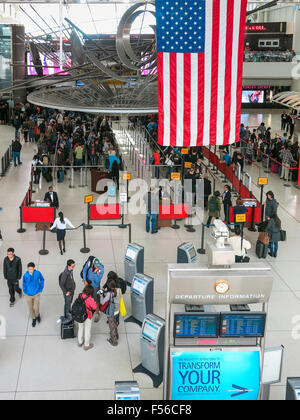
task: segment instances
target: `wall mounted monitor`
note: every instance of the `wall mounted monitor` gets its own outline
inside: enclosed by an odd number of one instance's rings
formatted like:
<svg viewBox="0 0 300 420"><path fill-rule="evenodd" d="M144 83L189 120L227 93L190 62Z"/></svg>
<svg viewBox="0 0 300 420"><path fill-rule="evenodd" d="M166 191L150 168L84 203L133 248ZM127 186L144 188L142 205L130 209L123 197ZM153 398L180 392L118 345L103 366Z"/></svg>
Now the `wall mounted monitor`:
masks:
<svg viewBox="0 0 300 420"><path fill-rule="evenodd" d="M241 312L239 313L221 313L220 324L220 337L263 337L265 332L266 317L266 313L262 312L251 312L245 313Z"/></svg>
<svg viewBox="0 0 300 420"><path fill-rule="evenodd" d="M214 338L218 337L219 331L219 313L203 313L199 314L183 313L176 313L174 319L174 338L194 338L192 337Z"/></svg>

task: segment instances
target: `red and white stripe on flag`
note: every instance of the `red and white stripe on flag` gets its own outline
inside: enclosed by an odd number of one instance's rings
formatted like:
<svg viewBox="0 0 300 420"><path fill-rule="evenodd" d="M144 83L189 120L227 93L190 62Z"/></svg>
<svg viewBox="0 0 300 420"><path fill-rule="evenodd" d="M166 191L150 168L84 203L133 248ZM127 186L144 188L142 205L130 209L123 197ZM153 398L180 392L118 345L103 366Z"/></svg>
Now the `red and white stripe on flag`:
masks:
<svg viewBox="0 0 300 420"><path fill-rule="evenodd" d="M243 58L247 0L205 0L205 51L200 53L192 53L158 52L158 83L159 105L159 130L158 143L165 146L173 146L184 147L233 144L239 140L242 87Z"/></svg>

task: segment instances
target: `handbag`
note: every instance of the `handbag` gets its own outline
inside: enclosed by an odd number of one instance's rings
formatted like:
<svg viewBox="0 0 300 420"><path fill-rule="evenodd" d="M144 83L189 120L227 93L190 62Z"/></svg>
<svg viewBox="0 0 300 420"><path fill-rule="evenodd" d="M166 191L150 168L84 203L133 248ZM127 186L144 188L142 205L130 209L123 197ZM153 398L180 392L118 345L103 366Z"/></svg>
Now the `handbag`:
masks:
<svg viewBox="0 0 300 420"><path fill-rule="evenodd" d="M280 241L285 242L287 239L287 235L286 231L282 230L280 230Z"/></svg>
<svg viewBox="0 0 300 420"><path fill-rule="evenodd" d="M264 244L265 245L269 245L270 239L269 235L265 232L260 232L258 237L258 241Z"/></svg>
<svg viewBox="0 0 300 420"><path fill-rule="evenodd" d="M123 297L122 293L121 295L120 304L119 308L119 312L122 317L124 317L128 314L127 313Z"/></svg>
<svg viewBox="0 0 300 420"><path fill-rule="evenodd" d="M112 293L107 293L106 296L102 296L101 294L100 301L100 311L102 312L109 317L114 317L115 307L114 299Z"/></svg>

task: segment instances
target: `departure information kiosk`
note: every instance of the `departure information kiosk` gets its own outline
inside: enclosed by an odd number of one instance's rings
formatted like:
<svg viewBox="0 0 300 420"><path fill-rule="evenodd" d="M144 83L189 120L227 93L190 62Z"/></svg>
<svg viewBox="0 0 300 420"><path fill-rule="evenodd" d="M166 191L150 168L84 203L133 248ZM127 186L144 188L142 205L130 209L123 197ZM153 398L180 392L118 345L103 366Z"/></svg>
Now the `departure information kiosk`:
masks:
<svg viewBox="0 0 300 420"><path fill-rule="evenodd" d="M177 263L180 264L184 264L197 263L198 260L197 251L195 247L192 243L185 243L181 245L180 245L177 250Z"/></svg>
<svg viewBox="0 0 300 420"><path fill-rule="evenodd" d="M154 375L159 375L163 373L164 346L165 322L162 318L152 314L148 314L144 320L142 328L141 337L141 344L142 366Z"/></svg>
<svg viewBox="0 0 300 420"><path fill-rule="evenodd" d="M129 243L126 250L125 259L125 280L130 286L132 283L132 281L136 273L144 273L144 247L141 246L134 243L130 244Z"/></svg>
<svg viewBox="0 0 300 420"><path fill-rule="evenodd" d="M141 323L142 323L147 315L153 312L154 284L154 280L150 277L143 274L136 274L133 279L131 289L131 297L132 313L132 317Z"/></svg>
<svg viewBox="0 0 300 420"><path fill-rule="evenodd" d="M286 401L287 400L289 400L300 401L300 379L299 377L295 377L293 378L287 378Z"/></svg>
<svg viewBox="0 0 300 420"><path fill-rule="evenodd" d="M256 400L262 398L263 381L262 383L265 338L264 338L268 304L271 295L273 280L271 268L263 263L244 266L236 266L223 269L211 268L203 264L195 265L185 264L169 265L168 271L164 371L164 400ZM254 312L230 312L230 305L250 305L255 304L258 310ZM202 305L207 311L195 313L175 311L175 304L177 310L188 305Z"/></svg>

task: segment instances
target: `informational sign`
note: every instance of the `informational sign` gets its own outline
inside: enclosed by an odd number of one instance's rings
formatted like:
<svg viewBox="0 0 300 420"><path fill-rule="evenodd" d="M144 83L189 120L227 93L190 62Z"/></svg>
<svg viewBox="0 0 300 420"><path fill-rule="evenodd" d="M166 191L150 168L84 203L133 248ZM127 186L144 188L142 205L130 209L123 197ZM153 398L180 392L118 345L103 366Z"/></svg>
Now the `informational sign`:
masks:
<svg viewBox="0 0 300 420"><path fill-rule="evenodd" d="M171 356L172 360L172 383L171 400L257 400L259 395L260 383L260 355L259 351L230 351L212 352L172 352Z"/></svg>
<svg viewBox="0 0 300 420"><path fill-rule="evenodd" d="M120 193L120 202L122 203L126 203L127 201L127 196L128 198L127 193Z"/></svg>
<svg viewBox="0 0 300 420"><path fill-rule="evenodd" d="M123 180L127 181L131 180L131 174L129 173L124 173L123 176Z"/></svg>
<svg viewBox="0 0 300 420"><path fill-rule="evenodd" d="M258 180L258 184L259 186L263 186L268 185L268 178L266 177L260 177Z"/></svg>
<svg viewBox="0 0 300 420"><path fill-rule="evenodd" d="M177 172L173 172L172 174L171 172L171 180L180 180L181 178L181 174Z"/></svg>
<svg viewBox="0 0 300 420"><path fill-rule="evenodd" d="M181 151L182 155L187 155L189 153L189 149L187 148L183 148Z"/></svg>
<svg viewBox="0 0 300 420"><path fill-rule="evenodd" d="M84 200L85 204L88 204L93 202L94 198L94 196L92 195L86 195Z"/></svg>
<svg viewBox="0 0 300 420"><path fill-rule="evenodd" d="M186 169L190 169L192 167L192 163L190 162L185 162L185 167Z"/></svg>
<svg viewBox="0 0 300 420"><path fill-rule="evenodd" d="M246 214L237 214L236 217L236 223L245 223L246 221Z"/></svg>

